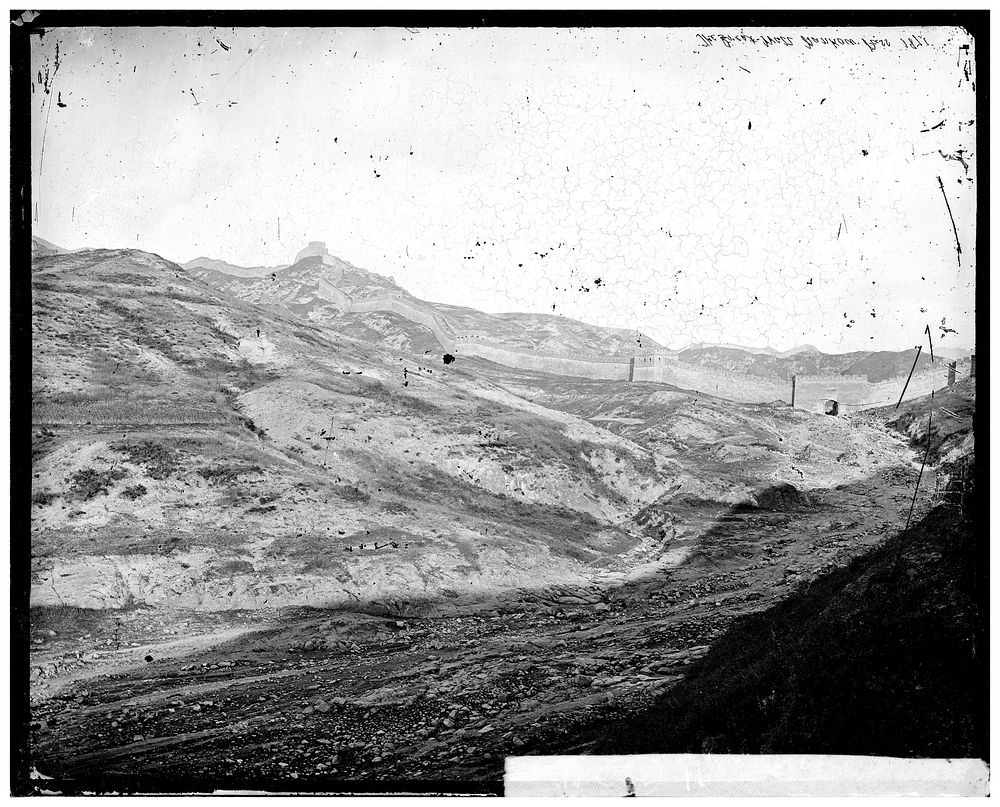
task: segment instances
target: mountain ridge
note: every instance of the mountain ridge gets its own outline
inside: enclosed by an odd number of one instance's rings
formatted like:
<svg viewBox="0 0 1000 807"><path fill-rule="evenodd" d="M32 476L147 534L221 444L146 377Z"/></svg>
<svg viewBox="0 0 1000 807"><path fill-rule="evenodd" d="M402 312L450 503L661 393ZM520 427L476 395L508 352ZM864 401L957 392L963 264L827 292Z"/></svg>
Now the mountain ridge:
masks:
<svg viewBox="0 0 1000 807"><path fill-rule="evenodd" d="M548 355L616 359L655 354L712 372L737 373L774 380L788 380L794 375L864 375L870 383L904 378L913 366L915 351L856 351L832 355L805 344L781 352L769 347L749 347L728 343L693 343L680 351L666 348L645 334L627 329L596 326L558 314L514 312L488 313L464 306L421 300L396 283L394 277L363 269L330 254L324 242L314 241L298 252L292 264L246 267L203 256L179 265L197 278L255 304L277 305L313 320L327 323L344 314L333 300L323 298L320 280L331 280L352 298L362 300L386 294L441 314L467 338L482 340L502 347ZM388 338L433 350L432 345L413 323L405 324L401 316L386 311L379 314L357 312L348 316L360 331L389 330ZM34 235L33 254L39 256L86 251L65 249ZM973 351L937 347L936 360L964 361ZM916 363L917 372L931 368L930 351L924 350Z"/></svg>
<svg viewBox="0 0 1000 807"><path fill-rule="evenodd" d="M447 362L425 328L387 310L341 314L326 301L311 307L315 280L342 272L342 282L383 295L390 281L313 255L271 278L227 280L262 297L260 305L217 288L164 258L137 250L89 250L34 258L32 269L31 679L33 761L42 775L80 782L85 775L114 776L124 790L135 769L220 782L236 776L320 784L391 776L454 781L502 775L503 758L547 745L550 729L570 738L574 722L640 706L683 671L732 619L777 601L793 585L875 543L904 520L916 473L906 439L864 419L831 418L775 403L744 404L662 383L619 383L516 369L467 354Z"/></svg>
<svg viewBox="0 0 1000 807"><path fill-rule="evenodd" d="M329 323L342 317L344 306L324 295L321 287L335 276L337 288L354 300L361 301L387 294L403 302L423 307L445 315L454 329L470 338L490 339L513 349L530 350L542 353L581 353L621 357L660 349L660 345L644 334L624 329L603 328L567 318L543 314L525 314L519 313L489 314L468 307L421 300L397 284L393 277L361 268L334 256L310 254L295 263L264 276L236 276L199 265L189 268L193 275L253 304L276 304L287 308L313 321ZM413 341L412 329L407 326L398 326L398 338ZM369 314L384 323L387 314Z"/></svg>
<svg viewBox="0 0 1000 807"><path fill-rule="evenodd" d="M782 352L769 347L749 348L736 345L697 343L681 351L669 350L641 332L596 326L570 318L542 313L507 312L491 314L467 307L422 300L398 285L392 277L358 267L329 254L324 242L312 242L296 256L296 263L275 270L267 276L239 277L199 265L191 267L197 276L251 302L262 303L269 297L277 304L287 306L308 317L328 322L348 311L350 300L366 300L387 294L405 304L428 310L428 316L443 315L452 331L466 339L479 340L506 349L591 360L614 359L656 355L683 362L687 366L716 372L744 374L783 382L795 375L862 375L872 383L905 377L913 365L914 351L857 351L841 354L826 354L811 345L801 345ZM933 364L927 352L916 361L916 371L928 371ZM389 327L384 317L395 320L399 315L382 312L375 320L383 327ZM362 314L359 310L351 315L364 327L373 313ZM412 329L404 325L398 338L412 340ZM453 349L447 342L441 343L446 350Z"/></svg>

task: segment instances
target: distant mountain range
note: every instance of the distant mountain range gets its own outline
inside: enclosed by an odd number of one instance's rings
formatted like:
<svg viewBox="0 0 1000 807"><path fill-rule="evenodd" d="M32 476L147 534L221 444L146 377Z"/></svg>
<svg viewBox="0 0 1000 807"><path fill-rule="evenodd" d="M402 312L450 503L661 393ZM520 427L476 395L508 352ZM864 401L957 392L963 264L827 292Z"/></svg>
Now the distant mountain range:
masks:
<svg viewBox="0 0 1000 807"><path fill-rule="evenodd" d="M298 255L295 264L282 267L234 267L224 262L202 258L184 265L197 277L248 302L277 304L317 321L353 320L360 331L373 322L383 338L399 343L435 345L426 329L392 313L345 314L319 291L320 280L337 278L335 285L356 300L389 294L399 299L429 307L452 323L457 331L510 348L572 357L601 356L612 358L653 353L664 354L690 364L762 377L787 379L792 375L813 374L864 375L871 383L907 375L913 365L915 351L858 351L842 354L827 354L808 344L782 351L767 347L696 343L681 351L669 350L645 334L623 329L603 328L560 316L522 313L490 314L468 308L418 300L395 283L395 279L362 269L328 254L323 244L315 241ZM956 349L951 356L939 351L937 357L953 360L967 357L971 352ZM932 364L926 348L917 362L917 371Z"/></svg>
<svg viewBox="0 0 1000 807"><path fill-rule="evenodd" d="M460 333L513 349L560 355L617 358L656 353L704 367L770 378L786 378L798 374L830 374L865 375L872 383L908 374L916 351L858 351L842 354L826 354L807 343L782 352L770 347L748 347L730 343L695 343L682 350L670 350L642 332L596 326L561 316L515 312L491 314L465 307L419 300L386 276L357 267L329 254L323 242L311 242L290 264L245 267L202 256L181 265L191 275L250 303L279 306L318 323L337 321L339 327L351 327L359 337L382 339L401 348L432 350L438 345L427 329L393 312L346 313L320 289L321 280L329 281L356 300L388 295L400 300L428 308L446 318ZM35 235L32 254L39 256L71 253ZM953 360L966 359L973 351L957 348L935 349L935 358ZM930 351L924 349L917 364L918 371L931 365Z"/></svg>
<svg viewBox="0 0 1000 807"><path fill-rule="evenodd" d="M37 236L33 236L32 241L32 256L43 256L63 254L69 253L70 251L57 246Z"/></svg>
<svg viewBox="0 0 1000 807"><path fill-rule="evenodd" d="M270 267L265 266L247 267L242 267L219 260L204 257L200 257L180 265L189 270L207 270L237 277L259 277L266 276L274 272L287 268L288 264Z"/></svg>
<svg viewBox="0 0 1000 807"><path fill-rule="evenodd" d="M184 266L192 275L219 289L250 303L280 306L312 321L330 323L336 321L339 328L351 325L358 336L378 333L381 338L401 347L421 345L425 348L438 346L426 328L388 311L348 314L320 290L320 282L325 280L355 300L389 296L401 301L432 310L447 320L456 332L511 348L559 355L619 358L641 353L663 352L664 348L647 335L631 330L599 327L561 316L523 313L490 314L470 308L420 300L395 283L393 278L359 268L331 255L323 249L302 250L306 255L288 267L276 267L262 276L259 269L238 268L240 273L224 270L228 264L199 259Z"/></svg>
<svg viewBox="0 0 1000 807"><path fill-rule="evenodd" d="M714 348L724 348L740 350L745 352L780 357L788 357L800 353L810 351L819 352L818 349L811 345L801 345L785 351L779 351L770 347L748 347L730 343L712 343L698 342L689 345L678 352L691 351Z"/></svg>
<svg viewBox="0 0 1000 807"><path fill-rule="evenodd" d="M903 351L860 351L842 354L826 354L812 348L784 356L755 353L738 348L720 347L707 347L695 350L686 350L679 353L677 358L681 361L698 365L758 376L787 378L793 375L863 375L872 383L908 375L914 364L915 350ZM931 366L930 354L923 350L915 367L918 371Z"/></svg>

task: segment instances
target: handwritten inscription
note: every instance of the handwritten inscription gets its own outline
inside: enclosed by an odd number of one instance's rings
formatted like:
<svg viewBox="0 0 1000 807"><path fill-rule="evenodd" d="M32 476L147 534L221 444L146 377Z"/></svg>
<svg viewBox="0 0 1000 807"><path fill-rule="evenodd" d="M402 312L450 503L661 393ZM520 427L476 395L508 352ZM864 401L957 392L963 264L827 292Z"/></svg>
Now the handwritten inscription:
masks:
<svg viewBox="0 0 1000 807"><path fill-rule="evenodd" d="M778 47L803 47L808 50L815 48L826 48L863 47L872 52L891 48L914 49L930 46L929 40L923 35L913 35L896 39L883 38L814 36L806 35L790 36L780 35L759 35L741 34L735 35L698 33L697 37L703 47L711 47L719 43L728 48L751 45L765 48Z"/></svg>

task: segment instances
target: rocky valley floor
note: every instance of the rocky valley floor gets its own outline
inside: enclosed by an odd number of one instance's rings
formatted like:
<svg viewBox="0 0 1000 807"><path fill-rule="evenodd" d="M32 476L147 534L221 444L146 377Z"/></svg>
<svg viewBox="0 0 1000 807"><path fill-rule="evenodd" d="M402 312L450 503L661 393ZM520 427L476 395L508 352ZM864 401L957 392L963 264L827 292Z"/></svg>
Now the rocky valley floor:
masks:
<svg viewBox="0 0 1000 807"><path fill-rule="evenodd" d="M266 787L289 790L385 780L499 782L507 755L584 752L573 738L575 724L638 710L677 679L734 617L769 606L790 590L883 540L905 517L917 471L907 467L817 495L813 507L775 511L719 511L680 552L666 557L660 569L610 587L557 588L476 604L440 617L402 618L339 610L291 609L211 612L142 608L114 611L40 607L32 612L32 757L37 773L72 787L74 780L127 788L136 776L213 788Z"/></svg>

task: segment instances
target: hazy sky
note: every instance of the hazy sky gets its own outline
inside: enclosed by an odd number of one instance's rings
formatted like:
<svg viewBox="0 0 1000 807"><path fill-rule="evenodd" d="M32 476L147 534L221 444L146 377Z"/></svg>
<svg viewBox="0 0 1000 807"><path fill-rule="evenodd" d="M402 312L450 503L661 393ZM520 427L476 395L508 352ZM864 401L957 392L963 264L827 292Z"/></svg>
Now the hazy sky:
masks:
<svg viewBox="0 0 1000 807"><path fill-rule="evenodd" d="M287 264L307 240L324 240L334 255L389 276L419 297L491 310L559 313L602 325L635 328L674 348L696 341L726 341L785 349L807 341L827 351L913 347L929 322L941 346L974 345L975 209L975 45L961 29L539 30L99 28L51 31L33 45L33 190L38 207L35 233L62 246L138 247L181 262L203 255L243 265ZM852 38L856 44L805 41L811 36ZM757 41L707 38L743 34Z"/></svg>

